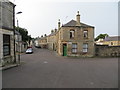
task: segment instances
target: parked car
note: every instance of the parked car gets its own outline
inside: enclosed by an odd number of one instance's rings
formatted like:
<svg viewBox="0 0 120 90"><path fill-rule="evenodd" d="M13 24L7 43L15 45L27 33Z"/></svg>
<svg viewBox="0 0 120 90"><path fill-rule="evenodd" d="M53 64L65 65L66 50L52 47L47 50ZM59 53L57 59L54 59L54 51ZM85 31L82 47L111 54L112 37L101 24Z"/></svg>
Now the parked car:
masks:
<svg viewBox="0 0 120 90"><path fill-rule="evenodd" d="M33 53L33 49L32 48L28 48L26 51L26 54L32 54Z"/></svg>

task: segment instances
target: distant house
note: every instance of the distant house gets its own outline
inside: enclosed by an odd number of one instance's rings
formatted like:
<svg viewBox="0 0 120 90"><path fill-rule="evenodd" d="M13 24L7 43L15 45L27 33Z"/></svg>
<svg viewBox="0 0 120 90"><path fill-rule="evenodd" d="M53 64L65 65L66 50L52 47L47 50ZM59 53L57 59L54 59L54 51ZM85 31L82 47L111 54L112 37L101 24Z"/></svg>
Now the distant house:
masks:
<svg viewBox="0 0 120 90"><path fill-rule="evenodd" d="M34 41L34 45L36 48L40 48L40 43L39 42L40 38L38 36Z"/></svg>
<svg viewBox="0 0 120 90"><path fill-rule="evenodd" d="M100 39L97 41L96 42L97 45L102 45L115 46L120 46L120 36L107 36L109 37L105 37L105 39Z"/></svg>
<svg viewBox="0 0 120 90"><path fill-rule="evenodd" d="M57 29L53 30L51 30L51 34L47 36L47 42L49 51L50 50L52 50L56 51L57 47L57 35L56 37L57 33Z"/></svg>
<svg viewBox="0 0 120 90"><path fill-rule="evenodd" d="M22 44L22 38L21 34L17 31L15 29L15 51L17 52L21 52L22 50L22 46L21 48Z"/></svg>
<svg viewBox="0 0 120 90"><path fill-rule="evenodd" d="M44 37L42 35L41 37L38 41L41 48L48 48L47 43L47 36L45 34Z"/></svg>
<svg viewBox="0 0 120 90"><path fill-rule="evenodd" d="M1 14L0 19L0 58L1 64L2 62L5 66L6 63L11 63L15 62L15 49L14 45L15 47L14 43L15 45L14 40L14 17L15 5L9 1L7 0L0 0L0 16Z"/></svg>
<svg viewBox="0 0 120 90"><path fill-rule="evenodd" d="M18 54L18 52L21 53L26 51L27 47L27 43L23 41L22 40L22 36L19 32L15 30L15 50Z"/></svg>

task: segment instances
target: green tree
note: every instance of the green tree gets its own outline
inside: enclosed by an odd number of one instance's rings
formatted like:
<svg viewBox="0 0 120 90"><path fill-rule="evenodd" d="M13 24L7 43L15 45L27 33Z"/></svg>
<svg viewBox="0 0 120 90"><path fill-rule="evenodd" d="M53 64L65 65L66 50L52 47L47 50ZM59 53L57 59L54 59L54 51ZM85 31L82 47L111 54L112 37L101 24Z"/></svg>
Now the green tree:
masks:
<svg viewBox="0 0 120 90"><path fill-rule="evenodd" d="M27 29L19 27L14 28L22 35L22 41L27 42L25 41L30 41L32 39L30 35L28 35L28 33Z"/></svg>
<svg viewBox="0 0 120 90"><path fill-rule="evenodd" d="M106 36L110 36L107 34L102 34L98 35L95 39L95 41L99 40L100 39L105 39Z"/></svg>

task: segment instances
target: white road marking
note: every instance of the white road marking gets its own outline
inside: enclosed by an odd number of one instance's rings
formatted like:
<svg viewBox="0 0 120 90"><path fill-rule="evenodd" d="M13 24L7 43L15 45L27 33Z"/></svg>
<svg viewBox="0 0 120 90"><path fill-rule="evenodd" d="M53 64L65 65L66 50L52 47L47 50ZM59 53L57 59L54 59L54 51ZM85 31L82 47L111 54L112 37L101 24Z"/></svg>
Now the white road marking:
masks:
<svg viewBox="0 0 120 90"><path fill-rule="evenodd" d="M49 63L46 61L42 62L45 63Z"/></svg>

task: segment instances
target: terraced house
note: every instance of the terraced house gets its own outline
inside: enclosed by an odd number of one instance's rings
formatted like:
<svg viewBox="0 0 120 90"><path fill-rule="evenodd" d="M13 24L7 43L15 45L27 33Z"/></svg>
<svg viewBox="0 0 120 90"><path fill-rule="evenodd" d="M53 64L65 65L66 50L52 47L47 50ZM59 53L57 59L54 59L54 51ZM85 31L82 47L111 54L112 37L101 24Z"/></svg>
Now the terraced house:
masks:
<svg viewBox="0 0 120 90"><path fill-rule="evenodd" d="M93 57L95 53L94 50L95 52L94 45L94 27L83 23L80 21L80 17L79 10L76 16L76 20L72 20L65 24L61 26L61 23L59 19L58 26L58 31L57 29L53 30L52 30L50 35L46 36L47 37L47 41L46 43L48 47L48 49L52 50L57 51L58 54L64 56L72 56L89 57Z"/></svg>
<svg viewBox="0 0 120 90"><path fill-rule="evenodd" d="M6 1L2 0L0 2L0 62L4 64L7 63L11 62L10 63L15 61L15 54L14 39L14 11L15 5L9 1L7 0Z"/></svg>

